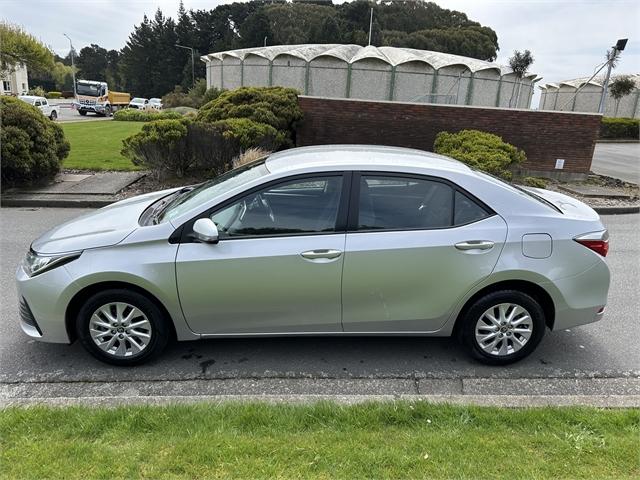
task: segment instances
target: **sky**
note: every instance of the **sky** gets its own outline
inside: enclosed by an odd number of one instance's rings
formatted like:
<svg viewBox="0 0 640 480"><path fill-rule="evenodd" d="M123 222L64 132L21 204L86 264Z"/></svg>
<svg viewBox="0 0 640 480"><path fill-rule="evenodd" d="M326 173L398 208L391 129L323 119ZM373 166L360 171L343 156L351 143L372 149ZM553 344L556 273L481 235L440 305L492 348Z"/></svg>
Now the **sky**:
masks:
<svg viewBox="0 0 640 480"><path fill-rule="evenodd" d="M602 64L606 50L620 38L629 38L629 42L614 73L640 73L640 0L434 0L440 7L462 11L471 19L492 28L497 32L500 49L497 62L505 65L514 50L530 49L535 59L531 72L543 77L539 84L590 76L596 66ZM123 47L133 27L141 22L144 14L152 16L159 7L166 16L176 16L179 0L0 0L0 18L21 25L63 57L69 52L69 44L63 33L69 34L77 51L93 42L108 49L119 49ZM231 0L184 0L185 9L211 9L222 3L231 3ZM537 92L532 105L537 106Z"/></svg>

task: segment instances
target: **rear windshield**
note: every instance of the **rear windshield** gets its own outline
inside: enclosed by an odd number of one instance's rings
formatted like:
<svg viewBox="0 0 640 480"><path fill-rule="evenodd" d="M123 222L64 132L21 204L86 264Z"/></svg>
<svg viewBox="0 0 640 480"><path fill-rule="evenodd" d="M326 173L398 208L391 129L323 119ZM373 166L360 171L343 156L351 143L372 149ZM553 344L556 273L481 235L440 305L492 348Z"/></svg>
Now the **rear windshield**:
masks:
<svg viewBox="0 0 640 480"><path fill-rule="evenodd" d="M474 169L475 173L493 182L501 185L511 190L515 193L525 196L534 200L560 213L564 213L552 203L540 196L522 187L506 181L495 176L491 174Z"/></svg>

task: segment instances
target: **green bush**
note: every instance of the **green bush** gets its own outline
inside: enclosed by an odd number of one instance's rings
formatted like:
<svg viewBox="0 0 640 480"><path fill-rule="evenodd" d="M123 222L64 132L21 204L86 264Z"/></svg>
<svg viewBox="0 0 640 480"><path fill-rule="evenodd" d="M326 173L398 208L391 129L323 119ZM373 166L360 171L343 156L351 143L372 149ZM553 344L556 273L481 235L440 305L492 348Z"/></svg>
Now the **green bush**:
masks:
<svg viewBox="0 0 640 480"><path fill-rule="evenodd" d="M225 138L230 139L238 143L243 150L251 148L261 148L267 150L276 150L285 140L284 135L280 132L270 125L255 122L247 118L231 118L229 119L216 121L212 125L222 131Z"/></svg>
<svg viewBox="0 0 640 480"><path fill-rule="evenodd" d="M219 96L222 90L215 88L207 88L205 79L199 79L194 87L185 93L181 86L176 86L174 91L162 97L163 106L166 108L183 107L198 108Z"/></svg>
<svg viewBox="0 0 640 480"><path fill-rule="evenodd" d="M504 142L500 136L476 130L465 130L455 133L441 132L437 135L434 145L434 152L446 155L458 160L472 167L506 179L511 179L512 175L510 168L527 160L525 153L512 145Z"/></svg>
<svg viewBox="0 0 640 480"><path fill-rule="evenodd" d="M113 119L119 121L130 121L147 122L159 120L177 119L181 119L182 116L179 112L171 111L141 110L133 108L127 108L116 111L113 116Z"/></svg>
<svg viewBox="0 0 640 480"><path fill-rule="evenodd" d="M16 98L3 96L0 99L0 117L2 121L0 144L1 148L0 153L2 161L1 178L3 183L14 184L25 183L45 180L52 177L57 173L64 158L68 155L70 148L69 142L65 138L61 127L48 119L36 108Z"/></svg>
<svg viewBox="0 0 640 480"><path fill-rule="evenodd" d="M241 149L237 140L232 137L226 138L222 127L183 118L179 120L172 119L149 122L142 127L141 131L123 141L123 148L121 153L135 164L150 169L159 179L172 174L181 177L190 169L197 167L214 175L220 174L230 168L232 159L240 153Z"/></svg>
<svg viewBox="0 0 640 480"><path fill-rule="evenodd" d="M524 185L536 188L542 188L542 189L546 188L548 182L546 179L538 177L525 177L521 180Z"/></svg>
<svg viewBox="0 0 640 480"><path fill-rule="evenodd" d="M222 92L216 99L209 102L200 108L198 120L211 123L232 118L246 118L258 123L270 125L278 131L285 147L293 144L293 135L296 125L302 118L302 113L297 100L297 93L295 89L279 87L244 87L238 89Z"/></svg>
<svg viewBox="0 0 640 480"><path fill-rule="evenodd" d="M45 97L48 99L58 99L62 97L62 92L56 91L50 91L45 94Z"/></svg>
<svg viewBox="0 0 640 480"><path fill-rule="evenodd" d="M46 94L45 90L41 87L40 86L36 86L36 87L30 89L28 93L30 95L35 96L39 96L44 97Z"/></svg>
<svg viewBox="0 0 640 480"><path fill-rule="evenodd" d="M601 122L600 137L607 139L633 139L638 140L640 137L640 119L628 118L621 118L603 117Z"/></svg>

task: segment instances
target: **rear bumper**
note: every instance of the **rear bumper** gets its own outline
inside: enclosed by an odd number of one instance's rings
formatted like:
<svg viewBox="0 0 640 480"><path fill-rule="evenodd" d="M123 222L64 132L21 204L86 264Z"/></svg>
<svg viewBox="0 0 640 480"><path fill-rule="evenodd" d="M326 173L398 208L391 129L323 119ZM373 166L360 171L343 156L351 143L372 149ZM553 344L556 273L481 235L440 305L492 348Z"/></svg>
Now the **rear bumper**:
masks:
<svg viewBox="0 0 640 480"><path fill-rule="evenodd" d="M580 274L570 277L560 279L541 286L551 293L555 304L555 319L552 330L561 330L595 322L601 320L604 316L610 282L610 271L604 260L599 260L596 264Z"/></svg>

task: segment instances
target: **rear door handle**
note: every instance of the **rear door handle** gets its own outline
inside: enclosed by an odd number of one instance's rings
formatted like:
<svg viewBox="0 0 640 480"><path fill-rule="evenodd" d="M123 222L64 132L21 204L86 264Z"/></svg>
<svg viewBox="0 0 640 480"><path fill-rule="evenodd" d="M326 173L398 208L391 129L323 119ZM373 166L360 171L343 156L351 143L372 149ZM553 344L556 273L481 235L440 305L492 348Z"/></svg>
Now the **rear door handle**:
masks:
<svg viewBox="0 0 640 480"><path fill-rule="evenodd" d="M318 249L302 252L300 255L305 258L310 260L323 259L332 259L340 257L342 253L341 251L332 249Z"/></svg>
<svg viewBox="0 0 640 480"><path fill-rule="evenodd" d="M458 250L466 251L471 250L489 250L494 246L494 242L490 241L473 240L471 241L467 241L456 243L455 246Z"/></svg>

